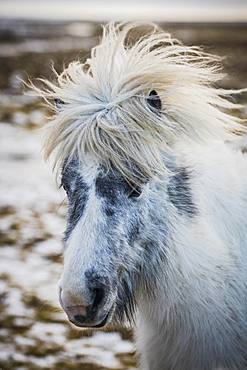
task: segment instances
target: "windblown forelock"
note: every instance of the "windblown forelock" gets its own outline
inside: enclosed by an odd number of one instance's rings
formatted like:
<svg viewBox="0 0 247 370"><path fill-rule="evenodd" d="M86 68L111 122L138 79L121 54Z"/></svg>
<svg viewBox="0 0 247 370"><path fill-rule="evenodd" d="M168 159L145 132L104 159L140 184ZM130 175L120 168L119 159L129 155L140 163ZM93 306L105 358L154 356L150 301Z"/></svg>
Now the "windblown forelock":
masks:
<svg viewBox="0 0 247 370"><path fill-rule="evenodd" d="M203 141L214 138L228 138L231 131L244 131L240 118L231 115L231 110L243 108L228 99L230 95L240 91L217 89L212 86L223 77L219 70L219 58L203 52L198 48L184 46L155 26L151 32L134 43L128 44L129 32L137 31L138 25L133 24L123 25L110 24L104 27L102 42L92 50L91 57L83 64L74 61L60 75L56 74L56 85L46 80L42 80L46 87L42 90L33 87L35 91L49 103L50 99L60 99L65 103L60 111L53 116L47 127L47 133L44 148L46 158L53 154L55 166L59 168L66 158L78 157L83 158L86 153L90 153L109 167L114 166L123 176L136 184L141 177L157 178L168 172L164 164L164 158L172 148L172 144L183 137L190 140ZM150 90L156 90L162 103L162 108L159 114L146 103ZM131 162L139 171L138 176L129 170Z"/></svg>

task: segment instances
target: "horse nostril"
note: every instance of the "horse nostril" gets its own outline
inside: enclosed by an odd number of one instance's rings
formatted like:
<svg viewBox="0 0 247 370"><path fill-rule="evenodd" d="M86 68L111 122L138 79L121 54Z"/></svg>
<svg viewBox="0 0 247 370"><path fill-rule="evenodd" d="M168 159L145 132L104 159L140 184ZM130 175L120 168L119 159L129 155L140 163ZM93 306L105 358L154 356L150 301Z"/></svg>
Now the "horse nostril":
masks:
<svg viewBox="0 0 247 370"><path fill-rule="evenodd" d="M95 288L94 291L94 298L92 307L93 309L97 309L99 307L103 300L105 296L105 291L103 287L98 287L100 288Z"/></svg>

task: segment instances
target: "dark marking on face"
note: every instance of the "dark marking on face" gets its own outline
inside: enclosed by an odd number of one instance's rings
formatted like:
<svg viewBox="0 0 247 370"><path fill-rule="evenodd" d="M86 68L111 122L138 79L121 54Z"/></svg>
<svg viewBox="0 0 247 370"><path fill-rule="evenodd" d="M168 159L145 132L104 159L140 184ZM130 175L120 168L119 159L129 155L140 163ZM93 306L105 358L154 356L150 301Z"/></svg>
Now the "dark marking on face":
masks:
<svg viewBox="0 0 247 370"><path fill-rule="evenodd" d="M190 174L189 170L184 167L176 168L174 173L171 177L167 189L170 201L176 208L179 214L185 215L189 217L193 217L197 214L198 210L195 204L194 204L191 190L190 185Z"/></svg>
<svg viewBox="0 0 247 370"><path fill-rule="evenodd" d="M103 169L101 169L97 177L95 182L95 186L96 194L100 197L106 198L112 206L113 205L115 204L117 199L120 185L120 180L118 176L111 170L107 171L103 171Z"/></svg>
<svg viewBox="0 0 247 370"><path fill-rule="evenodd" d="M111 207L106 207L104 211L105 211L105 214L109 217L110 217L114 216L115 212L115 210Z"/></svg>
<svg viewBox="0 0 247 370"><path fill-rule="evenodd" d="M68 206L67 227L64 238L66 241L79 220L83 213L88 197L88 187L78 172L78 166L77 162L73 160L65 166L63 170L61 183L65 190L67 194L68 200Z"/></svg>
<svg viewBox="0 0 247 370"><path fill-rule="evenodd" d="M112 169L106 170L102 166L97 177L95 182L95 186L96 194L101 198L105 198L112 208L116 203L120 196L124 194L129 198L134 198L136 197L131 195L133 195L133 187L122 177L120 173Z"/></svg>

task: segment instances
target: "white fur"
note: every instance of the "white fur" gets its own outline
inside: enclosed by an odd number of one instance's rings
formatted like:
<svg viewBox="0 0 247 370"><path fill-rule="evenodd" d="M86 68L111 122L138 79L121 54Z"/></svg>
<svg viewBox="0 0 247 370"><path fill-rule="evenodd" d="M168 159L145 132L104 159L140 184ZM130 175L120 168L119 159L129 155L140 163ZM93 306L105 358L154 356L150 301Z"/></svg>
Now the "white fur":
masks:
<svg viewBox="0 0 247 370"><path fill-rule="evenodd" d="M225 143L217 141L207 146L197 145L180 148L178 159L178 163L186 164L193 169L195 176L191 182L194 199L199 208L200 215L192 222L186 222L182 217L179 221L177 216L169 221L173 224L173 242L168 251L168 266L164 266L165 279L160 285L160 289L164 291L157 298L156 303L145 301L140 303L139 320L137 335L138 346L142 356L141 370L167 370L212 369L213 351L217 351L220 343L228 349L228 355L230 359L235 358L235 366L231 365L230 369L246 369L237 362L239 354L233 341L234 335L239 335L238 340L243 344L247 337L247 326L246 322L247 306L247 251L246 244L247 222L247 158L240 152L235 152Z"/></svg>

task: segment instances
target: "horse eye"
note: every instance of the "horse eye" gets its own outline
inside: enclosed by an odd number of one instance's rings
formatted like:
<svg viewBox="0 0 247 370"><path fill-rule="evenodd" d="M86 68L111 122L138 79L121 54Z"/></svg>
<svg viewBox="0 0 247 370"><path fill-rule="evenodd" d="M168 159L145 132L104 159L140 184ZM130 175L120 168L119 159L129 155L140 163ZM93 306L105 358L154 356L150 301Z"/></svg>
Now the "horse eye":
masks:
<svg viewBox="0 0 247 370"><path fill-rule="evenodd" d="M155 90L152 90L149 94L148 99L147 97L147 102L150 107L156 109L157 111L161 111L162 107L161 99L160 98L158 94Z"/></svg>
<svg viewBox="0 0 247 370"><path fill-rule="evenodd" d="M64 189L67 194L68 189L66 185L62 183L61 183L59 187Z"/></svg>
<svg viewBox="0 0 247 370"><path fill-rule="evenodd" d="M68 193L69 187L65 181L63 180L65 179L62 179L60 185L60 189L61 187L66 191L64 192Z"/></svg>
<svg viewBox="0 0 247 370"><path fill-rule="evenodd" d="M55 98L54 101L55 106L57 109L61 109L61 107L66 103L64 101L58 98Z"/></svg>
<svg viewBox="0 0 247 370"><path fill-rule="evenodd" d="M66 193L68 193L68 186L64 184L62 184L62 186Z"/></svg>
<svg viewBox="0 0 247 370"><path fill-rule="evenodd" d="M140 187L133 187L128 195L128 198L137 198L141 195L142 191Z"/></svg>

